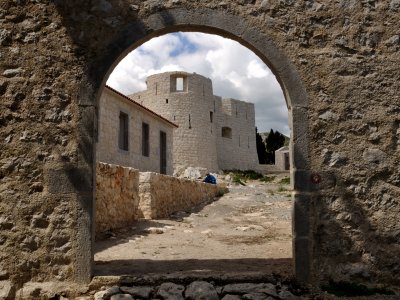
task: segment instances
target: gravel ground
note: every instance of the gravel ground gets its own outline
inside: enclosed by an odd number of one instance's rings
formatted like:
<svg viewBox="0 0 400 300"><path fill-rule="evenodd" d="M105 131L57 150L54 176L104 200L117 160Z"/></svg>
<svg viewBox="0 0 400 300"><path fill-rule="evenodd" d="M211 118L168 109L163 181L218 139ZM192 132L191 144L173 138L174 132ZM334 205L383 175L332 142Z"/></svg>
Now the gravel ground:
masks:
<svg viewBox="0 0 400 300"><path fill-rule="evenodd" d="M292 272L291 219L291 200L289 186L279 183L283 176L276 176L274 182L268 183L257 181L248 181L245 186L229 183L230 192L210 203L204 203L186 212L178 212L166 219L154 220L140 220L132 227L109 233L108 237L96 242L95 265L95 275L124 275L186 273L208 274L266 273L279 273L285 276L291 276Z"/></svg>

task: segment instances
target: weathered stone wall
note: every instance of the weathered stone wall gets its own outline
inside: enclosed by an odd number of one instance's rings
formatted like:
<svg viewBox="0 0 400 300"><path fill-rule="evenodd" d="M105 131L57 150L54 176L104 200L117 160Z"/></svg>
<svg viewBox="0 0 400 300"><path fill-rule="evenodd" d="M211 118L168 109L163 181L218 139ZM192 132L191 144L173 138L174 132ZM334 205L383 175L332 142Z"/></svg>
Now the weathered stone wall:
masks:
<svg viewBox="0 0 400 300"><path fill-rule="evenodd" d="M218 166L217 157L215 124L210 122L209 112L214 110L214 105L210 98L212 98L212 86L210 80L199 75L182 72L168 72L147 77L147 90L130 96L136 101L163 116L172 122L174 122L179 126L174 132L173 152L174 172L179 172L188 167L201 167L206 168L210 171L218 171ZM183 76L186 80L185 89L182 91L175 91L173 87L173 76Z"/></svg>
<svg viewBox="0 0 400 300"><path fill-rule="evenodd" d="M0 267L3 278L18 286L28 281L64 281L87 282L91 277L92 263L95 127L98 101L103 85L113 68L128 52L152 37L174 31L195 30L217 34L237 40L251 49L270 67L281 84L288 106L292 131L292 155L294 198L293 240L296 275L298 279L315 283L328 280L355 280L371 283L400 284L399 238L400 188L399 164L400 160L400 116L399 39L400 5L398 0L366 1L280 1L276 0L236 1L205 0L150 1L25 1L3 0L0 5L0 42L2 49L0 60L0 188Z"/></svg>
<svg viewBox="0 0 400 300"><path fill-rule="evenodd" d="M132 167L144 171L160 172L160 131L165 132L167 141L167 174L172 175L173 171L172 159L173 135L174 126L131 101L123 96L108 88L105 88L100 99L99 126L99 130L97 146L97 160L103 162ZM129 129L128 150L121 150L118 143L119 127L119 116L120 112L126 113L129 119L128 122ZM149 124L149 156L142 155L142 122Z"/></svg>
<svg viewBox="0 0 400 300"><path fill-rule="evenodd" d="M132 168L101 163L97 163L96 174L96 197L95 220L95 230L96 234L112 229L120 228L128 226L138 219L141 215L138 208L140 200L139 195L139 171Z"/></svg>
<svg viewBox="0 0 400 300"><path fill-rule="evenodd" d="M207 184L190 180L178 178L151 172L141 172L132 168L98 162L96 172L96 191L95 228L96 234L112 229L122 228L130 225L135 221L141 218L154 219L156 218L167 217L174 212L183 211L205 201L211 200L220 193L226 191L225 187L218 185Z"/></svg>
<svg viewBox="0 0 400 300"><path fill-rule="evenodd" d="M239 169L240 170L254 170L258 164L258 159L256 147L255 122L255 115L254 104L232 99L218 99L216 96L217 116L216 114L217 124L217 144L218 164L220 169L225 170ZM232 135L230 138L222 137L222 128L224 125L232 129Z"/></svg>
<svg viewBox="0 0 400 300"><path fill-rule="evenodd" d="M221 191L225 191L225 187L211 184L173 177L156 173L148 172L140 173L140 183L139 192L141 201L140 202L140 209L142 212L144 217L150 219L160 218L169 216L172 212L184 211L196 205L206 201L211 200L218 195Z"/></svg>

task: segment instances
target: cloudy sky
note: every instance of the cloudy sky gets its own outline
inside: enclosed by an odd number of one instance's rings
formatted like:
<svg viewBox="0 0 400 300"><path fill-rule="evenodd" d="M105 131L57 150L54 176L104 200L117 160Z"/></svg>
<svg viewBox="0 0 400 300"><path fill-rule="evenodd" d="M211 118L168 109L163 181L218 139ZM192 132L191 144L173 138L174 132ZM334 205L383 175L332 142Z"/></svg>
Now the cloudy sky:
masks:
<svg viewBox="0 0 400 300"><path fill-rule="evenodd" d="M147 76L157 73L168 71L185 71L202 75L212 80L214 94L226 98L233 98L254 103L256 114L256 125L261 133L273 129L289 135L287 115L287 110L282 91L275 77L263 62L252 52L245 47L234 41L214 35L199 33L184 33L178 32L154 38L137 48L125 57L114 70L107 81L108 85L125 94L129 94L146 89L145 81Z"/></svg>

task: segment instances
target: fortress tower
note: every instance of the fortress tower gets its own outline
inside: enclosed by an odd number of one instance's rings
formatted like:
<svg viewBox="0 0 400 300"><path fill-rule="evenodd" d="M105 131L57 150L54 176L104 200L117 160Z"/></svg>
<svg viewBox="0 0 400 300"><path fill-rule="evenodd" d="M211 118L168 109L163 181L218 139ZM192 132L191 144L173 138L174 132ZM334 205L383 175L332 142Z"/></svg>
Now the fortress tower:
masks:
<svg viewBox="0 0 400 300"><path fill-rule="evenodd" d="M223 169L254 169L258 164L256 149L255 130L254 104L232 99L224 99L213 95L212 83L210 79L194 73L178 72L168 72L160 74L152 75L147 78L147 90L128 96L143 105L179 126L174 132L173 145L173 161L174 171L179 173L187 167L201 167L213 172Z"/></svg>

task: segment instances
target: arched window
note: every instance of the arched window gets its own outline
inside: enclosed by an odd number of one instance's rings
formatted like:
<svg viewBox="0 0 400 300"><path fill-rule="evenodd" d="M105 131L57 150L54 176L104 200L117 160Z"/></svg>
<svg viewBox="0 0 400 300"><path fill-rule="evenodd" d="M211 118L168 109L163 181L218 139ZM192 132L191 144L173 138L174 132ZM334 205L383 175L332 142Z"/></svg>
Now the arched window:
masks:
<svg viewBox="0 0 400 300"><path fill-rule="evenodd" d="M222 127L222 137L228 138L232 139L232 129L229 127Z"/></svg>

